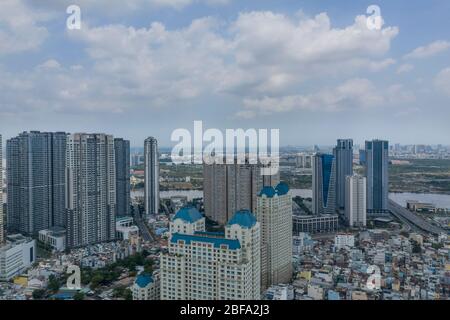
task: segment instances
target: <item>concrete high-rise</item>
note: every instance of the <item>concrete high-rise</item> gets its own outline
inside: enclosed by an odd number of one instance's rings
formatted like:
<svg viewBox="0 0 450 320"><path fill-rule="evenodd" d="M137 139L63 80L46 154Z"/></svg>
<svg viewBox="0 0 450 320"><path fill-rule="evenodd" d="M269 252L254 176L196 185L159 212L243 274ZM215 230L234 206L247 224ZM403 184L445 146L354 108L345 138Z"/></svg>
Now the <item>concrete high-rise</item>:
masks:
<svg viewBox="0 0 450 320"><path fill-rule="evenodd" d="M66 165L66 197L67 231L67 247L79 247L95 243L114 240L115 235L116 196L115 161L114 140L112 135L98 134L77 133L69 136L67 140Z"/></svg>
<svg viewBox="0 0 450 320"><path fill-rule="evenodd" d="M205 215L223 226L237 210L249 210L256 213L257 203L257 196L264 185L275 186L279 183L279 174L271 176L265 176L261 174L262 165L258 164L249 164L247 159L246 163L240 164L235 163L233 164L203 164L204 191L204 197Z"/></svg>
<svg viewBox="0 0 450 320"><path fill-rule="evenodd" d="M41 230L54 226L66 226L64 205L65 201L65 155L67 134L62 132L53 133L33 131L23 133L7 141L7 195L8 199L7 214L7 224L10 231L22 233L28 235L36 234Z"/></svg>
<svg viewBox="0 0 450 320"><path fill-rule="evenodd" d="M275 187L267 186L262 189L257 198L257 212L256 216L261 228L261 288L264 290L273 285L290 283L293 274L292 255L292 234L293 228L292 221L292 197L289 191L288 185L284 183L280 183Z"/></svg>
<svg viewBox="0 0 450 320"><path fill-rule="evenodd" d="M327 214L334 214L336 211L336 193L335 186L336 188L335 177L336 172L335 165L335 159L333 155L316 153L313 158L313 177L312 181L313 201L313 213L318 215Z"/></svg>
<svg viewBox="0 0 450 320"><path fill-rule="evenodd" d="M127 216L131 214L130 201L130 142L121 138L115 138L114 141L115 157L116 179L116 210L117 216Z"/></svg>
<svg viewBox="0 0 450 320"><path fill-rule="evenodd" d="M260 225L253 214L249 211L237 211L225 226L225 233L217 233L205 232L205 219L194 207L186 207L178 211L170 224L170 234L167 252L161 252L160 265L161 287L161 300L260 300Z"/></svg>
<svg viewBox="0 0 450 320"><path fill-rule="evenodd" d="M3 155L2 140L2 136L0 133L0 245L1 247L4 243L5 236L4 229L4 224L3 205L3 160L2 153Z"/></svg>
<svg viewBox="0 0 450 320"><path fill-rule="evenodd" d="M366 201L366 178L362 176L356 175L351 176L346 176L346 192L345 213L345 217L347 224L351 227L365 227L366 225L367 210Z"/></svg>
<svg viewBox="0 0 450 320"><path fill-rule="evenodd" d="M144 164L145 196L144 194L145 210L146 214L154 214L159 212L160 195L159 194L159 160L158 143L156 139L152 137L150 137L145 140L144 145Z"/></svg>
<svg viewBox="0 0 450 320"><path fill-rule="evenodd" d="M345 187L346 177L353 175L353 139L339 139L336 146L333 150L334 155L336 164L336 208L339 210L345 210L345 194L346 190Z"/></svg>
<svg viewBox="0 0 450 320"><path fill-rule="evenodd" d="M369 214L388 213L388 198L389 178L388 174L389 156L389 145L388 141L376 140L371 141L366 141L365 146L366 163L365 168L365 173L367 180L367 209Z"/></svg>

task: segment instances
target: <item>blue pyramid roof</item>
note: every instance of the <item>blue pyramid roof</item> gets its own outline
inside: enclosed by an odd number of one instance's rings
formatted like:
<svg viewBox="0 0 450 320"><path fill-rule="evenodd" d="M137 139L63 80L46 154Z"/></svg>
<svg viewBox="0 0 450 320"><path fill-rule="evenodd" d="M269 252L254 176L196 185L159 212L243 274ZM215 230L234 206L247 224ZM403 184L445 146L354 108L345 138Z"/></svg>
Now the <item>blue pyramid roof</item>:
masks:
<svg viewBox="0 0 450 320"><path fill-rule="evenodd" d="M273 187L269 186L264 186L259 195L260 196L266 195L266 196L270 198L274 196L276 193L275 189Z"/></svg>
<svg viewBox="0 0 450 320"><path fill-rule="evenodd" d="M280 182L275 189L277 193L279 196L287 194L289 191L289 187L286 183L282 182Z"/></svg>
<svg viewBox="0 0 450 320"><path fill-rule="evenodd" d="M144 288L149 284L153 282L153 279L151 275L147 274L141 274L139 275L138 275L135 281L135 282L139 287Z"/></svg>
<svg viewBox="0 0 450 320"><path fill-rule="evenodd" d="M270 198L274 197L276 195L280 196L285 195L289 192L289 187L286 183L282 182L280 182L275 188L268 186L263 187L263 188L259 194L259 196L263 196L264 195Z"/></svg>
<svg viewBox="0 0 450 320"><path fill-rule="evenodd" d="M189 223L193 223L197 221L202 218L203 218L203 215L194 207L182 207L176 214L172 220L181 219L184 221Z"/></svg>
<svg viewBox="0 0 450 320"><path fill-rule="evenodd" d="M255 216L248 210L240 210L235 213L233 217L229 220L228 225L232 225L237 224L244 228L249 228L253 227L256 223L257 221Z"/></svg>

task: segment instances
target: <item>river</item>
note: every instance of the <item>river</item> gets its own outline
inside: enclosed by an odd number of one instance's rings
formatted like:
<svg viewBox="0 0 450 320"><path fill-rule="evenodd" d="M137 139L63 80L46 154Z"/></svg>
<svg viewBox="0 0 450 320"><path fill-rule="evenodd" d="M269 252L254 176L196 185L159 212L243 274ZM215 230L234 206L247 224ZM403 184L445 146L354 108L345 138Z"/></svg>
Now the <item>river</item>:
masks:
<svg viewBox="0 0 450 320"><path fill-rule="evenodd" d="M405 207L406 201L410 200L414 200L422 202L430 203L434 204L437 208L445 208L450 209L450 195L438 194L426 194L404 193L391 193L390 198ZM172 191L161 191L160 194L161 198L168 198L174 196L186 196L190 202L194 198L203 198L203 191L199 190L174 190ZM291 193L293 197L298 196L305 198L312 198L312 190L306 189L291 189ZM139 197L143 197L143 190L131 191L131 198Z"/></svg>

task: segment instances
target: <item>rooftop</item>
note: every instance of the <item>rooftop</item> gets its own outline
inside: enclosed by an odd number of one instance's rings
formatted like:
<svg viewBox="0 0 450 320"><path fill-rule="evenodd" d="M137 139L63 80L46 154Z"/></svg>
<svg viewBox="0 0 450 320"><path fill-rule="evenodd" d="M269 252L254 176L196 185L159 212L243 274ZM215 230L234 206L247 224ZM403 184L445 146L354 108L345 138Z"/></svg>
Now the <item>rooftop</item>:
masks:
<svg viewBox="0 0 450 320"><path fill-rule="evenodd" d="M192 241L196 242L200 242L213 244L215 248L219 248L223 245L228 246L229 249L232 250L240 249L241 247L239 240L235 239L230 239L215 237L211 237L195 235L188 235L176 233L171 236L171 243L176 243L180 240L184 241L186 245L190 245Z"/></svg>
<svg viewBox="0 0 450 320"><path fill-rule="evenodd" d="M228 224L229 226L237 224L244 228L248 228L248 229L252 227L256 224L257 221L255 216L248 210L240 210L235 213L233 217L229 220Z"/></svg>
<svg viewBox="0 0 450 320"><path fill-rule="evenodd" d="M138 275L135 281L135 282L139 287L143 288L147 287L150 283L153 283L153 279L151 275L143 273L143 274Z"/></svg>
<svg viewBox="0 0 450 320"><path fill-rule="evenodd" d="M270 198L274 197L276 195L280 196L288 194L289 190L289 186L285 183L284 182L280 182L275 188L268 186L263 187L263 188L259 194L259 196L263 196L264 195Z"/></svg>
<svg viewBox="0 0 450 320"><path fill-rule="evenodd" d="M193 223L203 218L203 215L194 207L182 207L176 214L173 219L175 221L176 219L180 219L184 221L184 222Z"/></svg>

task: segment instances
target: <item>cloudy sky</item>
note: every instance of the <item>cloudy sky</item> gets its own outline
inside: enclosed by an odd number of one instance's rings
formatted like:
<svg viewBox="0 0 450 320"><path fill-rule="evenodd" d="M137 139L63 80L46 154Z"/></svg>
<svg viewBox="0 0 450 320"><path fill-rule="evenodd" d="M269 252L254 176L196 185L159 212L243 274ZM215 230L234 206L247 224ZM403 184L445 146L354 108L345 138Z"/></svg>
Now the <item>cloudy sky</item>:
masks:
<svg viewBox="0 0 450 320"><path fill-rule="evenodd" d="M395 143L415 143L450 144L450 1L442 0L416 1L393 0L381 1L287 0L161 0L88 0L0 0L0 132L5 139L25 130L84 132L105 132L130 139L133 146L140 146L147 135L158 137L161 145L169 146L171 132L178 127L193 130L193 120L202 120L205 128L280 128L281 145L333 144L336 138L352 137L358 143L370 138L383 138ZM81 7L81 30L68 30L66 26L66 9L71 3ZM366 9L372 4L377 4L381 10L383 25L379 30L368 29Z"/></svg>

